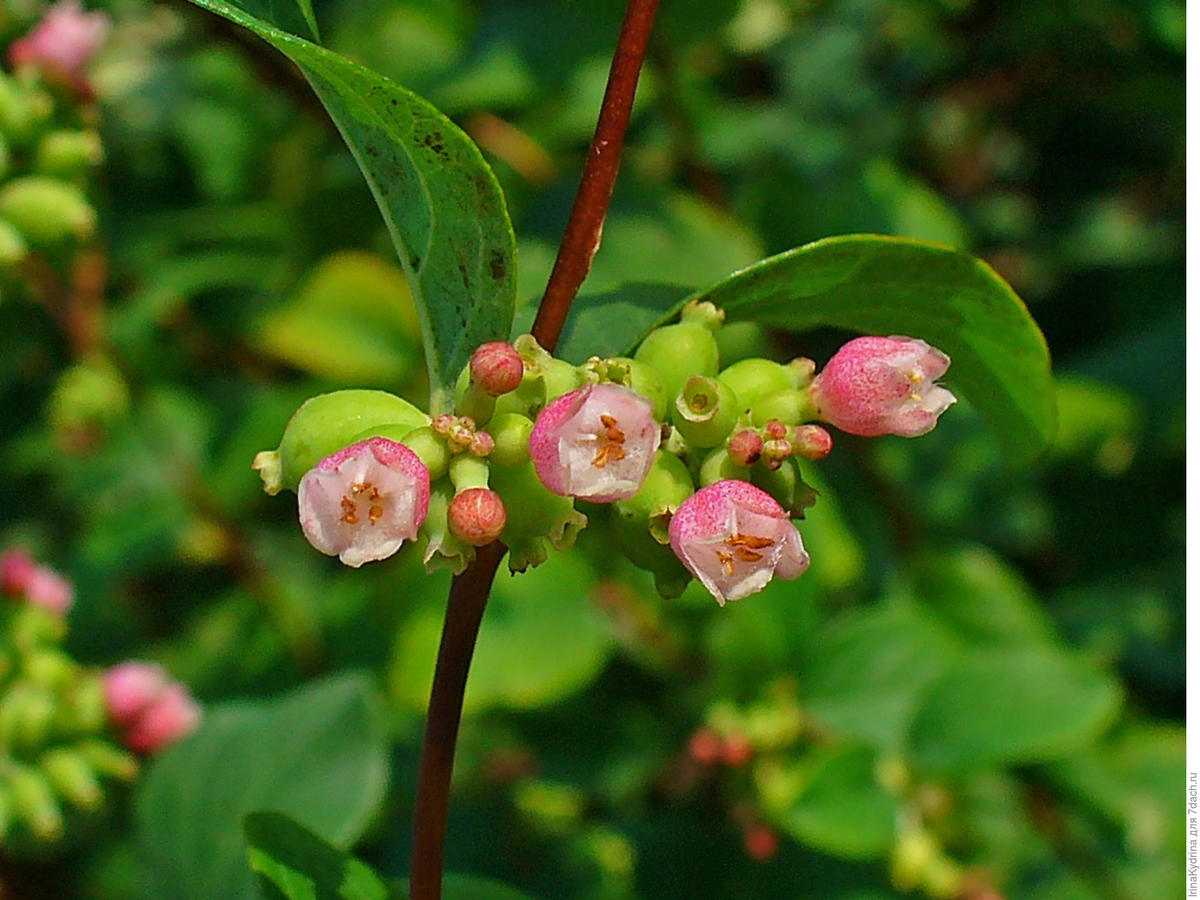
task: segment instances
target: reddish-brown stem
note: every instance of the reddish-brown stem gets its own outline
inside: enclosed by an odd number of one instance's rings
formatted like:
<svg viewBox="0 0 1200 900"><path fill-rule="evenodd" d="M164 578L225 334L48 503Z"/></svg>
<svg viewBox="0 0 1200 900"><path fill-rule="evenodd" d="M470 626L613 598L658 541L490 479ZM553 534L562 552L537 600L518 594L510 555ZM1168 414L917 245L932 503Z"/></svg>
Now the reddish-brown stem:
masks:
<svg viewBox="0 0 1200 900"><path fill-rule="evenodd" d="M475 561L452 582L430 698L418 777L410 890L411 900L440 900L450 784L463 699L473 650L492 583L505 549L498 541L479 549ZM549 351L555 348L570 306L591 265L614 186L636 86L658 0L629 0L595 133L580 184L550 279L531 333Z"/></svg>
<svg viewBox="0 0 1200 900"><path fill-rule="evenodd" d="M601 232L619 168L621 154L641 68L659 0L630 0L622 26L593 140L590 146L580 184L552 272L532 329L533 337L549 351L556 346L571 304L588 273L600 241Z"/></svg>
<svg viewBox="0 0 1200 900"><path fill-rule="evenodd" d="M416 799L413 857L410 879L411 900L436 900L440 897L450 784L463 698L473 650L493 579L505 549L498 541L478 549L475 560L452 581L437 659L423 742Z"/></svg>

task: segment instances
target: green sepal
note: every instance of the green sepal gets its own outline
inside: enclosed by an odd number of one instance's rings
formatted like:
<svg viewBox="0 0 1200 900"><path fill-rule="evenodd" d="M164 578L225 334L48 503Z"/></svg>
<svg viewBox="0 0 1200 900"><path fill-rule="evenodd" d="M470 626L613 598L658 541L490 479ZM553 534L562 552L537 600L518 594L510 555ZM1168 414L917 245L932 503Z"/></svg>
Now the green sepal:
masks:
<svg viewBox="0 0 1200 900"><path fill-rule="evenodd" d="M454 486L444 481L433 486L431 490L427 517L420 530L417 547L427 571L431 574L441 569L449 569L453 575L461 574L475 557L475 548L460 541L451 534L448 525L448 509L454 494Z"/></svg>
<svg viewBox="0 0 1200 900"><path fill-rule="evenodd" d="M572 498L555 494L542 485L531 462L521 466L494 468L491 473L491 488L499 494L505 505L507 521L500 540L509 548L508 564L511 571L520 572L546 561L550 548L562 551L572 547L578 533L587 523L587 517L575 509Z"/></svg>

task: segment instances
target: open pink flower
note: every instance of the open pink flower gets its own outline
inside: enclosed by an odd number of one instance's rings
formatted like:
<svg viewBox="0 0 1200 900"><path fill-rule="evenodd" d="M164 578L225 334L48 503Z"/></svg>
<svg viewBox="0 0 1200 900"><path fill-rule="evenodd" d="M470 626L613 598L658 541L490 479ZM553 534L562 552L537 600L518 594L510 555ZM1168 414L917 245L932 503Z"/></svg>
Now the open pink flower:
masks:
<svg viewBox="0 0 1200 900"><path fill-rule="evenodd" d="M394 554L404 542L415 538L428 513L430 490L429 472L418 456L407 446L381 437L374 437L347 447L324 459L302 477L298 489L299 518L304 534L316 549L328 555L337 555L344 564L357 568L366 562L384 559Z"/></svg>
<svg viewBox="0 0 1200 900"><path fill-rule="evenodd" d="M654 418L650 402L628 388L613 383L586 386L554 400L539 414L529 439L529 451L539 478L554 493L602 503L627 499L636 494L648 474L661 438L661 428Z"/></svg>
<svg viewBox="0 0 1200 900"><path fill-rule="evenodd" d="M770 495L746 481L723 480L698 491L682 503L671 519L669 533L671 547L684 566L710 591L722 607L727 600L738 600L760 590L776 576L785 579L798 578L809 566L809 558L803 547L799 533L782 508Z"/></svg>
<svg viewBox="0 0 1200 900"><path fill-rule="evenodd" d="M158 751L193 731L201 719L201 710L183 685L171 680L160 665L138 661L127 661L111 668L104 675L105 702L110 720L122 730L125 745L136 752L146 754Z"/></svg>
<svg viewBox="0 0 1200 900"><path fill-rule="evenodd" d="M73 84L79 84L85 66L106 38L111 25L108 15L102 12L85 13L78 0L64 0L47 10L40 21L29 34L13 43L9 52L10 63L15 67L30 66L40 69L46 76Z"/></svg>
<svg viewBox="0 0 1200 900"><path fill-rule="evenodd" d="M40 607L61 616L65 615L74 603L75 591L71 582L47 566L37 566L30 575L26 584L26 600L32 605Z"/></svg>
<svg viewBox="0 0 1200 900"><path fill-rule="evenodd" d="M933 382L945 373L950 364L949 356L921 340L907 337L862 337L847 342L833 357L811 384L810 395L820 418L851 434L869 437L891 434L909 437L922 435L934 429L939 416L957 400L951 392Z"/></svg>
<svg viewBox="0 0 1200 900"><path fill-rule="evenodd" d="M37 568L37 564L33 557L24 550L17 548L4 551L0 556L0 591L11 596L21 596L26 592L29 582Z"/></svg>

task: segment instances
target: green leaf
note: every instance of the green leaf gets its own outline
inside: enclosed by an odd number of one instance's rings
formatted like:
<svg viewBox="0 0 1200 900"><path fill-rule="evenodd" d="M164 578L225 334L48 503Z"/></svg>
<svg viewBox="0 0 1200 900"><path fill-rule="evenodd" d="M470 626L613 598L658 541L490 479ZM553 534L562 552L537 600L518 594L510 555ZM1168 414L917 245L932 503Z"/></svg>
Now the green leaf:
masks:
<svg viewBox="0 0 1200 900"><path fill-rule="evenodd" d="M824 851L846 858L867 859L884 855L894 842L898 804L879 783L875 774L876 756L868 747L852 746L833 750L819 761L806 788L780 817L778 824L800 841Z"/></svg>
<svg viewBox="0 0 1200 900"><path fill-rule="evenodd" d="M276 700L225 703L207 710L201 729L157 759L139 785L135 801L138 840L149 866L149 896L191 900L251 898L256 895L241 836L242 819L251 811L269 809L283 812L340 845L347 845L361 835L384 798L387 776L386 736L376 696L366 679L359 675L343 675L306 686Z"/></svg>
<svg viewBox="0 0 1200 900"><path fill-rule="evenodd" d="M296 62L320 98L360 166L379 205L397 249L418 310L430 376L432 409L441 410L451 405L454 381L479 343L507 338L513 316L515 292L515 239L498 183L474 143L431 104L381 75L288 32L293 17L280 14L284 0L239 0L237 4L213 0L192 0L197 4L251 30Z"/></svg>
<svg viewBox="0 0 1200 900"><path fill-rule="evenodd" d="M249 851L250 868L259 875L259 885L270 900L369 900L387 900L400 897L369 866L338 849L287 816L273 812L256 812L248 815L243 824Z"/></svg>
<svg viewBox="0 0 1200 900"><path fill-rule="evenodd" d="M965 252L909 239L869 235L851 235L824 239L763 260L692 296L724 308L730 321L747 320L798 331L825 325L876 334L902 334L924 339L948 353L953 362L947 377L992 425L1016 460L1030 460L1047 446L1054 431L1056 403L1046 342L1021 300L986 264Z"/></svg>
<svg viewBox="0 0 1200 900"><path fill-rule="evenodd" d="M1088 743L1113 720L1120 706L1120 690L1115 678L1051 648L1012 648L976 652L963 656L926 689L909 734L910 752L918 763L937 770L955 770L993 764L1020 764L1058 758Z"/></svg>
<svg viewBox="0 0 1200 900"><path fill-rule="evenodd" d="M588 685L600 672L614 646L607 621L587 595L597 576L580 555L552 554L547 561L520 576L500 575L496 578L475 650L463 708L468 712L497 707L528 709L552 704ZM391 696L415 710L423 710L428 701L445 604L438 603L414 614L398 637L390 679Z"/></svg>
<svg viewBox="0 0 1200 900"><path fill-rule="evenodd" d="M958 652L958 640L912 604L891 603L884 606L846 613L813 636L808 664L802 671L800 679L808 712L822 724L844 735L855 736L884 749L898 750L910 724L923 689L940 675Z"/></svg>

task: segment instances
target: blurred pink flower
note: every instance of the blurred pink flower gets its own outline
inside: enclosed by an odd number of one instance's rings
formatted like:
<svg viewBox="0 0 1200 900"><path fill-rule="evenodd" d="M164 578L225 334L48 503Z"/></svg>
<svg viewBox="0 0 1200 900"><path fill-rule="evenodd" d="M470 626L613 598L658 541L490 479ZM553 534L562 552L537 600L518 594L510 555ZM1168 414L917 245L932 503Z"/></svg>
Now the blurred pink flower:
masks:
<svg viewBox="0 0 1200 900"><path fill-rule="evenodd" d="M138 661L127 661L108 670L104 677L105 699L110 720L123 731L124 744L130 749L143 754L156 752L195 730L201 718L201 710L182 684L172 681L160 665Z"/></svg>
<svg viewBox="0 0 1200 900"><path fill-rule="evenodd" d="M4 551L0 556L0 591L11 596L21 596L26 592L29 581L37 567L36 561L24 550L16 548Z"/></svg>
<svg viewBox="0 0 1200 900"><path fill-rule="evenodd" d="M37 566L29 577L26 587L26 599L32 605L43 608L61 616L65 615L74 603L75 596L74 587L67 579L48 567L44 566Z"/></svg>
<svg viewBox="0 0 1200 900"><path fill-rule="evenodd" d="M105 12L85 12L77 0L63 0L47 10L40 21L29 34L13 43L9 50L9 62L14 67L30 66L41 70L47 77L76 85L80 83L84 68L106 38L112 23Z"/></svg>

